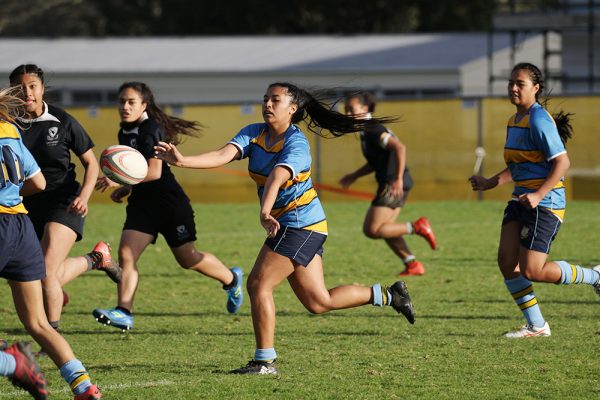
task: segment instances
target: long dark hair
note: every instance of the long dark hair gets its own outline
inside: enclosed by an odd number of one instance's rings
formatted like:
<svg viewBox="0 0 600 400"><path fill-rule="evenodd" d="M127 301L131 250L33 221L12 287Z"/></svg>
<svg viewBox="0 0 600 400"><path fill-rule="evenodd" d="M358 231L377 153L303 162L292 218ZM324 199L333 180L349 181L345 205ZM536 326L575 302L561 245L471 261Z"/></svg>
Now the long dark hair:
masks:
<svg viewBox="0 0 600 400"><path fill-rule="evenodd" d="M511 72L511 76L515 71L522 70L527 71L534 86L535 84L539 85L539 89L535 96L536 101L540 103L546 109L550 98L548 95L541 101L538 99L544 88L544 77L540 69L532 63L520 63L515 65ZM556 124L559 135L563 144L566 144L567 140L573 137L573 130L570 117L574 114L561 110L552 115L552 116Z"/></svg>
<svg viewBox="0 0 600 400"><path fill-rule="evenodd" d="M34 74L38 76L44 86L45 85L44 72L42 69L35 64L22 64L17 67L11 72L9 76L9 80L12 87L13 86L18 85L18 78L23 75L28 74Z"/></svg>
<svg viewBox="0 0 600 400"><path fill-rule="evenodd" d="M334 137L338 137L348 133L363 131L368 124L377 123L385 124L396 121L396 118L390 117L374 118L370 120L358 119L351 117L336 111L326 104L324 100L327 96L325 91L315 93L311 93L290 83L284 82L277 82L269 85L269 88L274 87L281 87L286 88L291 99L291 103L297 105L298 109L292 116L291 123L298 123L302 121L306 121L308 130L322 137L330 137L323 133L320 128L324 129L330 132Z"/></svg>
<svg viewBox="0 0 600 400"><path fill-rule="evenodd" d="M130 88L134 90L139 94L146 106L146 111L150 117L156 120L166 132L168 142L176 145L180 143L180 135L199 137L201 126L197 121L191 121L169 115L164 112L156 103L154 95L148 85L142 82L130 81L132 82L124 82L118 89L119 94L125 89Z"/></svg>

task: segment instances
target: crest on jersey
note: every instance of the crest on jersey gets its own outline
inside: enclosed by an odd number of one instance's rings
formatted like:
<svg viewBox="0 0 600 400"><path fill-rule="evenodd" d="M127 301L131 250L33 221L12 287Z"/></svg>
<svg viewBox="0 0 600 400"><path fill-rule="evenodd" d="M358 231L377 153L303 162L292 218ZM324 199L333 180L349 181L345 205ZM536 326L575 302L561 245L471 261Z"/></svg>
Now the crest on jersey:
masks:
<svg viewBox="0 0 600 400"><path fill-rule="evenodd" d="M130 141L130 146L134 148L137 148L137 140L136 138L132 138Z"/></svg>
<svg viewBox="0 0 600 400"><path fill-rule="evenodd" d="M180 225L176 227L177 238L182 239L188 237L189 235L188 231L185 225Z"/></svg>
<svg viewBox="0 0 600 400"><path fill-rule="evenodd" d="M58 127L52 127L48 129L47 141L49 142L53 142L58 140Z"/></svg>

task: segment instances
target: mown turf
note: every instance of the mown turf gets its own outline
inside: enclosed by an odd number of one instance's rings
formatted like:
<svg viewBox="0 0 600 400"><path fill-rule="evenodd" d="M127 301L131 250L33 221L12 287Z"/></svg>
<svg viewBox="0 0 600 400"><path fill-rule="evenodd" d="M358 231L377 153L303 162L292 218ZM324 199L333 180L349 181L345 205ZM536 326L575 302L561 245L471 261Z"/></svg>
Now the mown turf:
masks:
<svg viewBox="0 0 600 400"><path fill-rule="evenodd" d="M279 377L233 376L226 372L245 364L253 354L254 341L248 302L235 317L225 312L225 295L218 283L178 267L163 239L147 250L140 262L140 284L136 299L135 330L128 334L97 324L91 315L92 308L115 306L116 286L100 272L91 272L69 283L66 288L72 300L63 312L62 331L108 399L252 399L263 398L294 399L388 399L587 399L600 398L598 379L600 372L600 300L589 286L567 287L548 284L534 285L545 316L552 326L552 337L520 341L507 341L501 334L522 324L522 316L507 292L495 263L500 221L504 206L502 202L438 202L430 203L409 203L399 219L413 219L427 214L437 234L441 249L432 253L423 239L409 236L408 242L427 267L426 276L406 278L418 313L414 327L389 308L366 307L311 316L296 299L286 283L276 290L278 363L281 373ZM325 278L329 286L351 283L370 285L375 282L392 283L403 266L382 241L369 240L361 234L362 221L368 203L325 203L331 233L324 250ZM264 238L256 204L197 205L198 248L217 254L227 265L240 265L248 273ZM565 222L553 247L551 259L564 259L590 266L600 262L599 252L600 203L570 202ZM72 254L85 253L100 239L110 240L116 248L124 215L124 206L94 204L87 222L84 240L76 245ZM15 315L7 284L0 287L1 337L8 340L27 339ZM51 398L71 398L66 385L48 357L40 359L50 382ZM0 399L28 398L5 380L0 380Z"/></svg>

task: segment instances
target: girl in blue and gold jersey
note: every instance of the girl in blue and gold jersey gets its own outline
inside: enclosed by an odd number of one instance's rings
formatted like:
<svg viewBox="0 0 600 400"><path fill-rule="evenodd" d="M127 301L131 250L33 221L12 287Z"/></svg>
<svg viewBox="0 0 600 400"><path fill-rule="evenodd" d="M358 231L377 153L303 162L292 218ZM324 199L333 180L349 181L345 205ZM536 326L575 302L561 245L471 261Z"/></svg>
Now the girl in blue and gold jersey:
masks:
<svg viewBox="0 0 600 400"><path fill-rule="evenodd" d="M528 322L517 331L504 334L509 338L518 338L550 336L551 332L548 324L543 317L533 290L532 281L562 284L590 284L600 295L600 266L590 269L562 261L546 261L551 244L557 234L565 214L565 195L564 176L570 165L565 146L566 141L573 135L568 114L561 112L554 116L550 115L537 100L544 87L543 75L537 67L528 63L520 63L513 68L508 85L508 94L511 102L516 108L516 114L509 119L504 155L507 168L488 179L474 175L470 179L473 190L487 190L511 181L515 184L512 196L504 213L498 255L498 263L508 289Z"/></svg>
<svg viewBox="0 0 600 400"><path fill-rule="evenodd" d="M277 356L274 348L275 314L273 290L286 278L300 301L311 313L322 313L333 310L372 304L377 306L390 305L414 324L413 307L404 282L399 281L387 288L377 284L372 287L350 285L327 289L323 278L322 247L327 237L327 224L325 214L311 180L311 159L308 140L295 123L308 119L308 129L315 133L321 128L328 130L335 136L364 130L366 122L331 110L308 92L289 83L272 83L264 94L262 111L264 122L245 127L221 149L196 156L183 157L173 145L161 142L156 148L157 156L173 165L190 168L214 168L238 159L249 158L248 168L251 178L256 182L261 206L260 221L268 236L261 249L247 282L256 342L255 358L245 366L231 372L239 374L278 374L275 362Z"/></svg>
<svg viewBox="0 0 600 400"><path fill-rule="evenodd" d="M41 281L46 275L46 271L43 253L32 223L22 202L24 197L43 191L46 185L46 180L38 164L23 142L21 135L14 123L18 113L17 110L25 104L16 95L18 90L0 90L0 277L6 279L10 286L17 314L27 331L41 346L60 370L62 376L72 389L75 400L94 400L102 397L96 385L92 384L89 376L81 361L76 358L69 344L49 323L45 313ZM46 399L48 395L46 381L35 359L29 344L18 342L0 351L0 375L8 377L15 385L26 390L36 399Z"/></svg>

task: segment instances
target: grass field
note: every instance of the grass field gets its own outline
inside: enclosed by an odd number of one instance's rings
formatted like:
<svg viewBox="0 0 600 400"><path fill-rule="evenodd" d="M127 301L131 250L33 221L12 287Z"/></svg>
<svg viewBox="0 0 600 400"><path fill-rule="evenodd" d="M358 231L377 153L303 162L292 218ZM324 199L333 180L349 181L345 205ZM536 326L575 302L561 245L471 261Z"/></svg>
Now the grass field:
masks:
<svg viewBox="0 0 600 400"><path fill-rule="evenodd" d="M427 276L406 278L418 312L414 327L390 308L365 307L311 316L299 303L286 283L276 290L279 377L235 376L226 372L245 363L253 356L254 342L248 302L235 317L225 312L225 296L218 283L178 267L162 238L144 254L140 262L140 284L136 299L135 329L128 334L97 324L91 315L92 308L115 306L117 289L103 273L91 272L66 285L72 301L63 312L62 331L108 399L340 399L600 399L600 300L589 286L567 287L541 283L534 286L544 315L551 325L553 336L516 342L501 338L501 334L522 324L522 315L508 294L496 266L496 249L504 202L437 202L433 203L410 203L401 217L412 220L423 214L430 217L441 247L433 253L419 237L408 237L409 244L427 267ZM330 229L324 257L326 280L331 287L347 283L370 285L375 282L392 283L403 266L381 241L368 240L360 231L367 203L325 203ZM258 221L257 204L228 205L197 205L196 216L199 232L199 248L214 253L229 265L241 265L248 274L264 237ZM600 203L572 202L550 258L595 265L600 262ZM85 239L76 245L73 254L85 253L101 238L117 245L124 214L124 206L94 205L87 222ZM1 339L28 339L16 318L7 285L0 285ZM47 372L52 399L71 398L68 388L47 356L39 361ZM0 399L28 398L3 379L0 383Z"/></svg>

